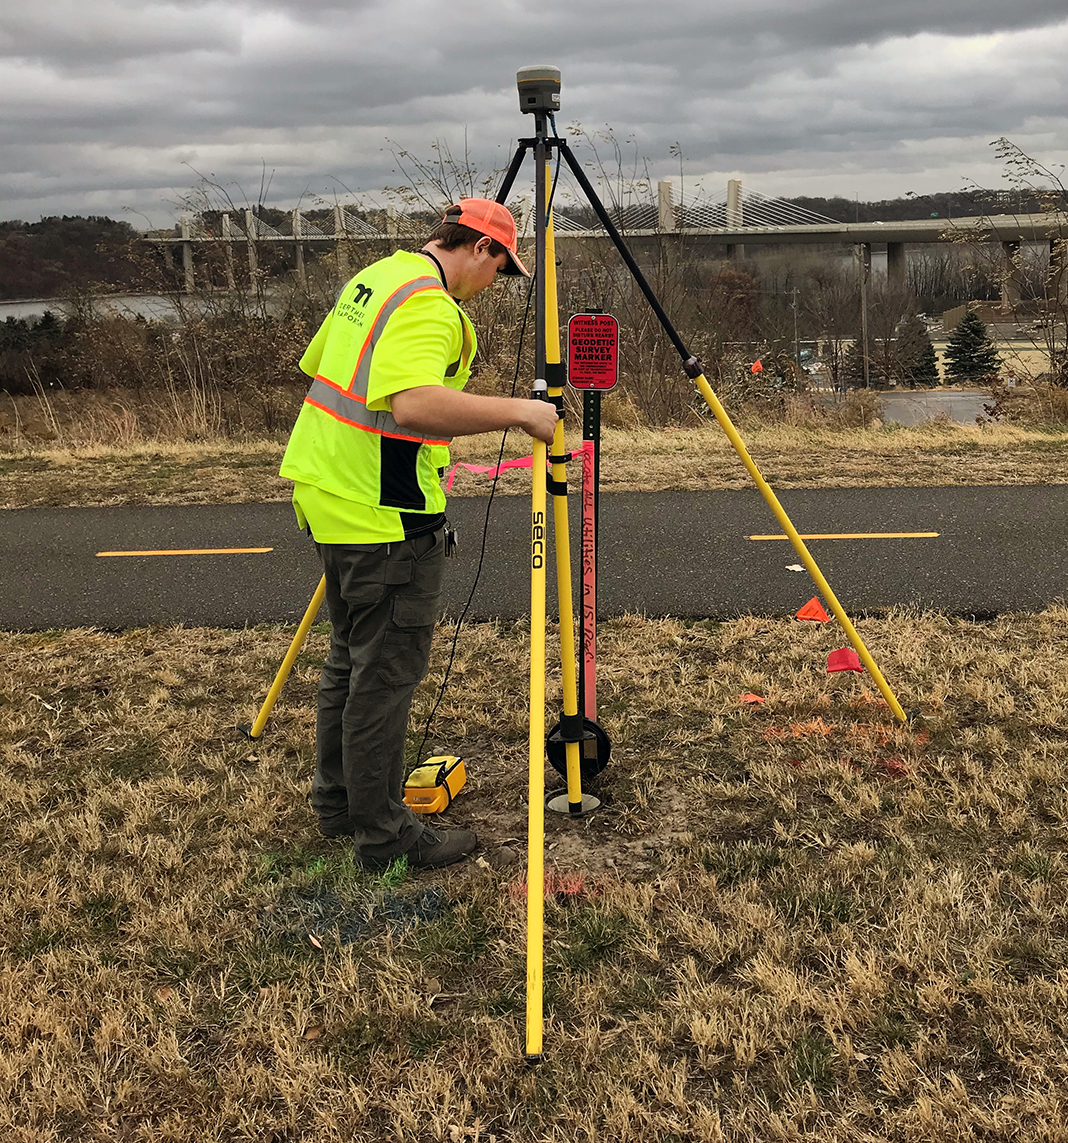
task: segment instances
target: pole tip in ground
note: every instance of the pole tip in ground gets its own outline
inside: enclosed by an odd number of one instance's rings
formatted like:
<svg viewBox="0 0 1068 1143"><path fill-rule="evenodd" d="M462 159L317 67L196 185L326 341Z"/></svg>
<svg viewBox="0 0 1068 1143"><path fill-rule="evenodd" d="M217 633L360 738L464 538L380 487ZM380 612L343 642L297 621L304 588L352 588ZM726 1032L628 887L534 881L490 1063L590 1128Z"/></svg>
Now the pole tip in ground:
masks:
<svg viewBox="0 0 1068 1143"><path fill-rule="evenodd" d="M529 1067L534 1067L542 1063L544 1059L544 1055L541 1053L534 1053L536 1054L527 1053L524 1057L524 1063Z"/></svg>
<svg viewBox="0 0 1068 1143"><path fill-rule="evenodd" d="M257 741L262 735L253 736L251 732L252 729L251 724L238 724L236 728L239 731L248 739L252 741Z"/></svg>
<svg viewBox="0 0 1068 1143"><path fill-rule="evenodd" d="M580 817L594 812L601 807L601 802L598 798L583 793L581 803L571 804L566 792L549 798L546 804L548 809L553 812L567 815L573 817Z"/></svg>

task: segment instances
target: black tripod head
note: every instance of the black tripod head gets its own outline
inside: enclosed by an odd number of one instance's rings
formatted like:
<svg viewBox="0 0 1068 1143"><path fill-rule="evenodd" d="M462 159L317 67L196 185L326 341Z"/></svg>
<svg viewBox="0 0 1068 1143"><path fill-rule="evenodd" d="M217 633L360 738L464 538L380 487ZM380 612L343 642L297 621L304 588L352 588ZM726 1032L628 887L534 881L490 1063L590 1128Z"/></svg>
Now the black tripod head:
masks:
<svg viewBox="0 0 1068 1143"><path fill-rule="evenodd" d="M558 68L548 65L532 65L521 68L517 73L517 83L521 111L539 116L551 115L560 110L561 73Z"/></svg>

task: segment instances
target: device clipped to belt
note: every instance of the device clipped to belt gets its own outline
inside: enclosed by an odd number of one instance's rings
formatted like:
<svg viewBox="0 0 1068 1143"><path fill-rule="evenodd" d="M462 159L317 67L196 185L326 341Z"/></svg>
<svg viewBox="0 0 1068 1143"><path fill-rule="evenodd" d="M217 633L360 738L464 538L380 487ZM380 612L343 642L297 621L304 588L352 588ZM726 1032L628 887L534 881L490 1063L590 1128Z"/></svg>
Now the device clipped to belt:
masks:
<svg viewBox="0 0 1068 1143"><path fill-rule="evenodd" d="M413 812L423 814L439 813L447 809L455 796L466 782L466 771L462 758L455 756L435 756L409 774L404 789L404 801Z"/></svg>

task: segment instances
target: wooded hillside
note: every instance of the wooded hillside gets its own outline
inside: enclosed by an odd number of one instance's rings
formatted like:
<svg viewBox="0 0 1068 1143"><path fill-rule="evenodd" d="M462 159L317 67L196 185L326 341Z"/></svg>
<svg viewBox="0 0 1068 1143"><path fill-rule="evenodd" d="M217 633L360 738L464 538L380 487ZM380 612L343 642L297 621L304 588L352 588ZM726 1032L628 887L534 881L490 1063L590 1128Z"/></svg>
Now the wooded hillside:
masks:
<svg viewBox="0 0 1068 1143"><path fill-rule="evenodd" d="M0 300L41 297L58 297L82 287L102 283L119 289L133 287L137 276L134 242L138 233L127 223L104 217L63 216L43 218L39 223L28 223L16 220L0 222Z"/></svg>

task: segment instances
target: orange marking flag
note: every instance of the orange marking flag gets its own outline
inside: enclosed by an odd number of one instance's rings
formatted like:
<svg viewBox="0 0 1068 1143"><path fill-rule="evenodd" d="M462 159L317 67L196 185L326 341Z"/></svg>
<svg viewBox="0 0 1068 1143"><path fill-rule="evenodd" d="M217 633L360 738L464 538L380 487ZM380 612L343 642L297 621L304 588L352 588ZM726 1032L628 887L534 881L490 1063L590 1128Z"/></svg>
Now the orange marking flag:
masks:
<svg viewBox="0 0 1068 1143"><path fill-rule="evenodd" d="M762 704L766 702L764 698L751 692L747 692L738 696L738 701L743 704Z"/></svg>
<svg viewBox="0 0 1068 1143"><path fill-rule="evenodd" d="M763 372L764 368L760 359L758 359L751 365L751 374L757 374Z"/></svg>
<svg viewBox="0 0 1068 1143"><path fill-rule="evenodd" d="M818 598L814 596L796 612L796 617L800 620L810 620L820 622L828 622L830 618L822 606Z"/></svg>

